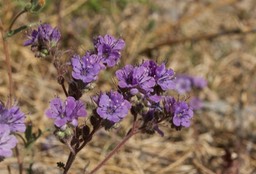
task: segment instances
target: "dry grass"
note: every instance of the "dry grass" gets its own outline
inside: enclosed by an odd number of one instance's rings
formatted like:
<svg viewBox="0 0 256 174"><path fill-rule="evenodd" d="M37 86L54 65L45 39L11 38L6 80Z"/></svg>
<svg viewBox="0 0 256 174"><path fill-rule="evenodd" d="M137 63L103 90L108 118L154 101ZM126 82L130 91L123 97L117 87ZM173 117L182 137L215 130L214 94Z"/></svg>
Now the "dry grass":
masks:
<svg viewBox="0 0 256 174"><path fill-rule="evenodd" d="M191 0L187 1L175 0L151 0L142 2L132 1L122 8L116 1L104 1L99 7L89 6L89 0L64 1L48 2L46 7L38 16L30 14L22 16L16 25L25 24L29 21L39 20L60 26L63 37L63 48L82 53L84 50L92 48L91 38L99 34L103 35L107 33L122 37L126 42L126 46L120 66L130 63L135 64L146 58L154 59L160 61L167 60L169 66L179 73L186 73L207 78L209 86L199 95L206 101L204 109L195 114L191 128L177 132L164 127L165 137L142 135L136 135L98 172L104 174L206 174L249 174L256 173L256 105L256 43L256 33L246 33L256 27L256 0ZM52 123L44 115L44 111L48 106L48 101L56 94L64 97L60 87L56 82L56 71L49 60L36 59L28 48L22 46L25 33L16 35L8 40L12 61L15 96L35 127L44 130L51 127ZM79 154L70 172L71 174L82 173L87 164L91 170L121 139L122 132L129 128L129 119L126 119L119 127L110 132L100 131L90 144ZM60 173L56 166L56 162L61 161L65 162L68 154L65 148L55 138L49 143L53 146L50 150L42 151L41 146L50 136L47 131L35 145L33 150L23 152L25 167L33 160L35 173ZM8 79L1 44L0 46L0 100L7 101ZM6 1L5 5L0 6L1 19L7 28L11 18L18 12L17 1ZM95 91L112 89L113 81L109 80L115 68L101 75L101 81ZM203 38L196 41L189 39L183 42L169 43L168 41L205 36L209 34L222 33L237 28L241 33L229 35L224 34L214 38ZM10 165L13 173L17 173L16 159L12 156L0 164L0 173L7 173L6 165ZM145 49L153 47L160 43L166 43L150 51L140 54ZM88 101L85 95L82 99ZM99 11L93 11L92 7Z"/></svg>

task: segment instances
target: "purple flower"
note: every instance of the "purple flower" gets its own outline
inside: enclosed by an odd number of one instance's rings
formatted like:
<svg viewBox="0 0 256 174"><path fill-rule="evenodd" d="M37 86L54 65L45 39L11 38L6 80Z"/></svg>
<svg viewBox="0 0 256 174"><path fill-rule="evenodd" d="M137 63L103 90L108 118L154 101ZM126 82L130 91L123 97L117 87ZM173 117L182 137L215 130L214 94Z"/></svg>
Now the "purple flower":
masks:
<svg viewBox="0 0 256 174"><path fill-rule="evenodd" d="M119 82L118 81L118 86L121 88L132 88L136 86L137 85L137 81L135 81L133 77L133 73L134 67L131 65L126 65L125 67L121 69L116 71L116 73L115 73Z"/></svg>
<svg viewBox="0 0 256 174"><path fill-rule="evenodd" d="M107 35L103 36L98 36L94 44L97 51L98 55L101 59L102 63L108 66L108 67L112 67L117 64L117 63L121 56L121 51L125 46L125 42L121 39L115 39L113 36Z"/></svg>
<svg viewBox="0 0 256 174"><path fill-rule="evenodd" d="M24 113L20 111L19 107L15 106L14 106L9 109L5 108L4 106L0 104L0 124L4 124L9 126L11 132L25 132L26 127L24 123L25 119L25 115Z"/></svg>
<svg viewBox="0 0 256 174"><path fill-rule="evenodd" d="M48 117L56 120L54 122L57 127L61 127L65 125L66 123L70 123L74 126L77 126L78 124L78 117L85 117L87 114L85 107L83 103L83 102L74 99L74 98L70 96L68 97L67 97L66 101L62 102L60 98L57 97L51 100L50 104L50 108L45 112Z"/></svg>
<svg viewBox="0 0 256 174"><path fill-rule="evenodd" d="M143 66L138 66L140 67L135 67L133 71L133 82L137 83L139 88L140 89L146 92L152 92L156 82L155 82L154 78L149 76L148 71L148 69L147 68Z"/></svg>
<svg viewBox="0 0 256 174"><path fill-rule="evenodd" d="M207 82L204 78L200 77L192 77L192 82L193 86L197 88L202 89L207 86Z"/></svg>
<svg viewBox="0 0 256 174"><path fill-rule="evenodd" d="M165 63L162 63L159 67L158 65L155 61L149 60L150 61L146 61L141 65L148 69L149 73L150 76L155 78L156 84L160 86L162 90L174 89L175 88L175 84L173 80L174 80L174 71L171 69L166 69Z"/></svg>
<svg viewBox="0 0 256 174"><path fill-rule="evenodd" d="M120 88L127 88L131 90L132 91L134 91L135 87L139 91L143 93L145 93L152 92L155 85L155 81L153 77L149 76L149 72L147 68L143 66L135 67L134 67L130 65L126 65L123 69L118 70L116 73L117 78L119 82L118 84Z"/></svg>
<svg viewBox="0 0 256 174"><path fill-rule="evenodd" d="M190 125L190 120L193 116L193 112L192 108L190 108L186 102L182 101L177 101L172 97L166 97L165 100L165 109L167 113L167 114L171 114L173 118L172 119L173 124L178 127L182 126L187 127L191 126Z"/></svg>
<svg viewBox="0 0 256 174"><path fill-rule="evenodd" d="M175 126L180 126L189 127L190 125L190 120L193 116L193 111L188 105L186 102L176 102L176 104L174 106L174 113L173 122Z"/></svg>
<svg viewBox="0 0 256 174"><path fill-rule="evenodd" d="M162 99L162 96L161 96L154 94L155 95L150 95L146 96L149 100L149 102L153 103L151 102L155 103L159 103Z"/></svg>
<svg viewBox="0 0 256 174"><path fill-rule="evenodd" d="M9 126L5 124L0 124L1 129L0 130L0 161L4 159L6 157L8 157L12 156L12 147L13 149L16 145L18 141L17 140L14 135L10 135L10 133L11 131Z"/></svg>
<svg viewBox="0 0 256 174"><path fill-rule="evenodd" d="M97 77L101 69L101 67L99 63L97 55L93 54L91 56L89 52L87 52L86 55L84 55L80 60L80 56L76 55L73 56L71 60L72 68L73 66L72 76L74 79L81 80L85 83L87 84L97 79Z"/></svg>
<svg viewBox="0 0 256 174"><path fill-rule="evenodd" d="M191 91L192 87L192 85L191 78L186 76L177 76L177 78L175 80L175 86L176 84L175 90L180 94L184 94L190 91Z"/></svg>
<svg viewBox="0 0 256 174"><path fill-rule="evenodd" d="M113 91L112 91L108 93L103 93L98 96L94 98L94 100L97 104L98 105L97 112L101 118L106 119L112 122L117 123L127 115L131 107L131 104L126 100L123 97L120 93Z"/></svg>
<svg viewBox="0 0 256 174"><path fill-rule="evenodd" d="M57 46L58 41L59 42L61 35L58 29L56 28L52 28L51 25L47 24L40 24L37 30L33 30L31 34L29 35L28 36L29 39L24 42L24 46L28 46L31 45L31 50L36 53L35 54L36 57L45 57L50 54L49 53L52 48Z"/></svg>
<svg viewBox="0 0 256 174"><path fill-rule="evenodd" d="M51 25L47 24L41 24L40 26L39 24L38 30L33 30L31 34L31 35L27 36L30 38L28 40L24 42L24 46L28 46L30 45L34 46L38 46L42 44L47 45L49 44L52 47L56 46L58 42L59 41L61 36L59 30L56 28L52 28Z"/></svg>

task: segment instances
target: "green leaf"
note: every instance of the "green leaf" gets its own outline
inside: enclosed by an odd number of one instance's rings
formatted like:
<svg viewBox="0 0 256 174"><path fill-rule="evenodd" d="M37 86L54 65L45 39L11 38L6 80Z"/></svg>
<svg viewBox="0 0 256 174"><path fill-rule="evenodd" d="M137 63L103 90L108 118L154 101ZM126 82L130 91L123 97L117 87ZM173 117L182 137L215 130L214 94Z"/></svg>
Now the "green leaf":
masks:
<svg viewBox="0 0 256 174"><path fill-rule="evenodd" d="M30 138L31 140L32 134L32 125L28 124L30 125L27 125L25 132L25 137L27 142L29 142Z"/></svg>
<svg viewBox="0 0 256 174"><path fill-rule="evenodd" d="M26 129L25 134L26 141L25 146L26 148L30 146L32 144L42 135L42 132L39 128L37 132L38 133L32 133L32 125L28 125Z"/></svg>

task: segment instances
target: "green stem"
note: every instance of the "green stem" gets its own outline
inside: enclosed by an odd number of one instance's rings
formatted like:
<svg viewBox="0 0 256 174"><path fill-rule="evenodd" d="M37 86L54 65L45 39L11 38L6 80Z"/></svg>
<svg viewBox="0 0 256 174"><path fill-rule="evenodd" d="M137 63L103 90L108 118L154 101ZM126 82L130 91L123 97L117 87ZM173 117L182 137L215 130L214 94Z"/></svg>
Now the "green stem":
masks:
<svg viewBox="0 0 256 174"><path fill-rule="evenodd" d="M23 10L16 15L12 21L10 25L8 30L11 31L12 31L12 28L14 24L21 15L27 12L27 10L25 9Z"/></svg>

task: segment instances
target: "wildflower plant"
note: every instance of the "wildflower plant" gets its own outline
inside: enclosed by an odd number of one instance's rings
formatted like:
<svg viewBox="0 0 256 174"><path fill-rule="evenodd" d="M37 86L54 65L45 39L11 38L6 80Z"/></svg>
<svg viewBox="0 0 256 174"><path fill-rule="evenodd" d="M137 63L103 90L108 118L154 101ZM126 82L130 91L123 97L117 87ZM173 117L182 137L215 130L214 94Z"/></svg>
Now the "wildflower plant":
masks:
<svg viewBox="0 0 256 174"><path fill-rule="evenodd" d="M117 83L116 90L107 91L103 91L91 96L94 107L90 113L87 108L88 103L85 103L82 98L98 79L100 72L117 65L121 58L121 54L125 47L125 42L122 38L117 38L108 34L101 36L97 36L94 40L94 50L85 51L83 55L75 54L69 57L68 63L62 59L60 52L66 52L59 48L59 42L61 42L61 34L57 27L53 27L49 24L40 22L27 36L24 46L30 47L36 58L45 58L50 59L57 71L57 81L61 86L66 97L61 99L58 95L51 100L45 114L49 119L53 120L54 128L52 132L58 139L68 147L70 151L66 162L58 162L58 167L63 168L63 174L67 174L75 160L77 155L93 138L98 130L103 129L109 130L117 124L121 124L124 117L129 117L133 120L131 126L126 135L123 139L103 161L93 169L90 173L94 173L122 146L133 136L139 133L152 134L156 133L163 137L165 132L161 130L161 126L164 122L171 128L178 130L190 127L193 116L193 110L186 97L180 97L185 93L191 90L192 86L201 89L206 85L206 82L200 79L188 77L181 78L175 75L174 70L168 67L165 62L158 63L153 60L143 60L139 65L126 65L115 72L115 78ZM17 140L13 134L19 132L26 132L27 141L32 136L35 140L40 136L32 134L29 126L25 127L25 114L20 111L19 107L13 106L8 108L1 104L0 107L0 160L12 155L11 149L16 146ZM87 117L86 121L79 122L79 117ZM169 91L178 93L175 95L169 95ZM41 4L34 4L33 10L36 5L40 7Z"/></svg>

